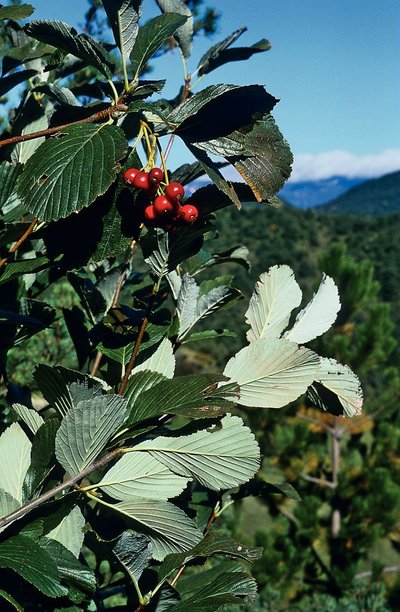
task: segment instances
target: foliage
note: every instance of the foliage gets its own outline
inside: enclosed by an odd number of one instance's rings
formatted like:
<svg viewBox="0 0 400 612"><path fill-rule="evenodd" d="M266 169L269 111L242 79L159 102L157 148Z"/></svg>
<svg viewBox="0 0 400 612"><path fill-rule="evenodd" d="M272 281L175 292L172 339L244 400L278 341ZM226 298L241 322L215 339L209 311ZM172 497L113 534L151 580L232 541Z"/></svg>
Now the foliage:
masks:
<svg viewBox="0 0 400 612"><path fill-rule="evenodd" d="M0 90L6 93L19 83L27 85L1 141L1 282L2 287L0 365L7 405L3 411L0 444L0 595L17 609L101 610L117 592L118 605L137 610L217 610L226 605L253 604L258 588L245 563L257 561L262 551L248 548L214 527L217 518L239 498L248 495L261 462L260 446L241 416L231 414L238 408L281 408L308 392L324 410L352 417L361 411L362 394L358 379L349 368L302 345L325 333L334 322L340 305L336 284L326 276L314 298L290 321L292 310L300 305L302 294L291 269L284 265L272 267L260 277L247 311L248 344L229 360L222 373L175 375L177 351L194 336L198 324L242 297L228 274L199 279L197 275L215 265L238 263L247 268L247 252L239 247L208 255L202 245L214 232L216 211L248 201L276 204L275 195L290 174L292 155L270 112L278 101L260 86L215 85L196 92L186 70L182 89L173 101L162 98L163 81L143 81L148 60L168 47L179 47L184 63L189 59L195 27L191 8L183 0L157 0L163 14L142 24L140 0L103 1L116 44L111 45L58 21L32 21L22 27L14 19L30 14L28 6L3 12L5 52ZM143 212L156 194L164 195L171 178L159 137L180 138L198 160L175 171L182 184L205 172L214 182L185 201L199 208L199 219L189 223L177 217L152 223ZM59 353L49 351L60 363L36 363L27 351L31 374L25 389L12 380L10 351L55 326L62 312L64 322ZM199 62L198 75L269 49L265 39L248 48L231 47L241 32L213 47ZM153 170L158 162L163 179L144 189L133 188L123 179L126 169ZM240 171L248 185L227 183L210 154L217 154ZM296 500L295 490L283 481L276 488ZM199 337L214 338L226 334L207 328ZM297 299L286 302L292 290ZM50 294L55 307L44 300Z"/></svg>

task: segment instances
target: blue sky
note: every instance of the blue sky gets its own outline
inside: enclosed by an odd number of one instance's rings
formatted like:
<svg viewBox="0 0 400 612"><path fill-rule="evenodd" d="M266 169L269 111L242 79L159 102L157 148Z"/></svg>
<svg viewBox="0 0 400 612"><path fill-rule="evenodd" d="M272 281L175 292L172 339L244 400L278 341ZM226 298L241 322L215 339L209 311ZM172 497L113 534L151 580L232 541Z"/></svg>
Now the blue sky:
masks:
<svg viewBox="0 0 400 612"><path fill-rule="evenodd" d="M257 55L246 62L227 65L204 78L200 87L223 81L239 84L261 83L281 102L273 109L277 122L291 146L296 158L293 179L320 178L339 173L355 176L374 176L400 168L400 1L394 0L271 0L208 0L222 15L218 33L211 39L197 39L188 71L194 70L199 58L207 48L240 27L247 26L248 30L236 44L251 44L262 38L269 38L273 48L266 53ZM32 0L37 9L34 18L61 19L75 26L80 23L87 4L85 0ZM173 96L182 79L181 63L177 52L155 61L153 76L157 78L167 77L171 83L165 94ZM144 0L144 16L153 16L159 12L153 0ZM183 151L178 145L175 155L177 161L182 161Z"/></svg>

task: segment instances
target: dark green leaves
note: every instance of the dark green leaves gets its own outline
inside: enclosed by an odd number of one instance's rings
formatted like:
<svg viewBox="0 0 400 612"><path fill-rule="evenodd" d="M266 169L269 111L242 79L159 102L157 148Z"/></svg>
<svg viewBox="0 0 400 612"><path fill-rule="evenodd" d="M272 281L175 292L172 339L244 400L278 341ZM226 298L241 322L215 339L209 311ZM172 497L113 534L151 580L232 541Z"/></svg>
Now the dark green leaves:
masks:
<svg viewBox="0 0 400 612"><path fill-rule="evenodd" d="M214 154L220 155L226 158L239 172L253 191L258 201L268 199L281 189L290 175L293 158L288 144L277 127L271 115L266 114L261 118L256 120L250 124L219 138L203 142L198 142L195 146Z"/></svg>
<svg viewBox="0 0 400 612"><path fill-rule="evenodd" d="M138 22L141 12L141 8L142 0L101 0L107 14L114 36L116 42L121 51L121 55L125 58L129 55L134 45L138 30Z"/></svg>
<svg viewBox="0 0 400 612"><path fill-rule="evenodd" d="M25 31L30 37L53 46L80 59L86 63L96 68L108 79L112 77L114 66L112 59L103 47L89 36L85 34L78 34L75 29L60 21L41 20L32 22L26 26Z"/></svg>
<svg viewBox="0 0 400 612"><path fill-rule="evenodd" d="M151 57L161 46L167 38L171 37L175 32L187 19L185 16L174 13L167 14L158 16L148 22L140 28L133 48L130 57L135 73L137 79L140 72L146 63Z"/></svg>
<svg viewBox="0 0 400 612"><path fill-rule="evenodd" d="M30 69L19 71L7 76L0 79L0 96L2 96L8 92L16 86L26 81L37 74L36 70Z"/></svg>
<svg viewBox="0 0 400 612"><path fill-rule="evenodd" d="M28 161L17 183L17 191L30 213L43 220L55 220L66 217L92 203L98 196L106 191L115 178L117 161L124 155L126 143L122 130L114 126L101 124L102 125L79 125L68 127L59 135L44 142Z"/></svg>
<svg viewBox="0 0 400 612"><path fill-rule="evenodd" d="M200 76L204 75L229 62L236 61L245 60L249 58L254 54L269 50L271 46L268 40L263 39L251 46L231 49L229 47L245 32L247 28L240 28L225 39L212 47L206 52L200 60L197 71Z"/></svg>

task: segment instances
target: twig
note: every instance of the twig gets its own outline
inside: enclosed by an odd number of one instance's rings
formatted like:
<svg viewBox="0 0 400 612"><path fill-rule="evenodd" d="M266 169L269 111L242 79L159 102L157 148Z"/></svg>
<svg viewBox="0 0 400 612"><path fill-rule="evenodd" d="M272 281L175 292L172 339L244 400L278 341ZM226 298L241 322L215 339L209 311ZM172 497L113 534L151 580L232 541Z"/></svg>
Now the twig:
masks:
<svg viewBox="0 0 400 612"><path fill-rule="evenodd" d="M95 113L86 118L74 121L69 123L28 134L19 135L0 141L0 147L2 147L17 143L35 139L41 137L55 134L73 125L97 122L108 118L116 111L128 111L128 106L119 102L101 111Z"/></svg>
<svg viewBox="0 0 400 612"><path fill-rule="evenodd" d="M309 476L310 475L305 474L301 474L301 477L305 480L309 482L317 484L321 486L333 489L337 488L337 483L323 479Z"/></svg>
<svg viewBox="0 0 400 612"><path fill-rule="evenodd" d="M0 260L0 268L7 262L9 258L21 245L29 236L33 231L37 222L37 218L34 218L27 229L24 233L8 252L7 256Z"/></svg>
<svg viewBox="0 0 400 612"><path fill-rule="evenodd" d="M118 457L123 453L123 448L119 448L112 451L97 461L88 466L78 474L54 487L37 498L24 505L6 516L0 519L0 529L12 522L24 516L29 512L55 496L74 486L87 475L96 470L97 470Z"/></svg>
<svg viewBox="0 0 400 612"><path fill-rule="evenodd" d="M382 573L393 573L400 572L400 565L396 565L394 566L389 566L382 569ZM358 580L366 578L372 576L374 572L370 570L369 571L365 571L355 575L353 579Z"/></svg>

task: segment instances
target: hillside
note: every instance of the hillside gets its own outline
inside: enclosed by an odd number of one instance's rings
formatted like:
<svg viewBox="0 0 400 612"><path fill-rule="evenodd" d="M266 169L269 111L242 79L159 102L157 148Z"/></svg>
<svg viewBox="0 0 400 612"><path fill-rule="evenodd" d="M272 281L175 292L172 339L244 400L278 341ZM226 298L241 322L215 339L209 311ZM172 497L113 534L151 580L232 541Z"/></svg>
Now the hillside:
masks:
<svg viewBox="0 0 400 612"><path fill-rule="evenodd" d="M387 215L400 212L400 171L375 179L372 179L351 188L346 192L329 202L317 208L323 213L336 214L375 215Z"/></svg>

